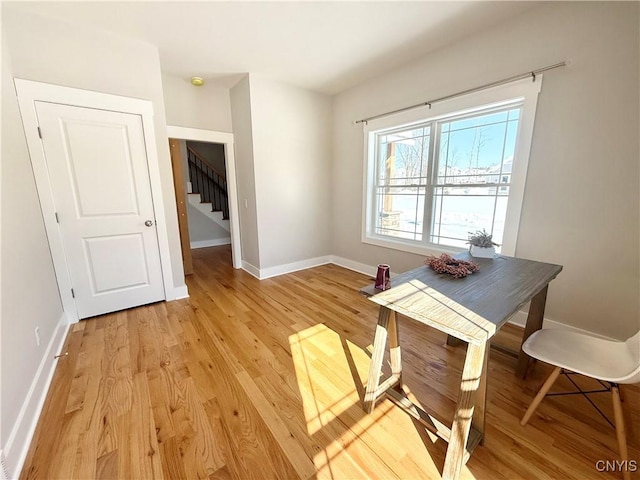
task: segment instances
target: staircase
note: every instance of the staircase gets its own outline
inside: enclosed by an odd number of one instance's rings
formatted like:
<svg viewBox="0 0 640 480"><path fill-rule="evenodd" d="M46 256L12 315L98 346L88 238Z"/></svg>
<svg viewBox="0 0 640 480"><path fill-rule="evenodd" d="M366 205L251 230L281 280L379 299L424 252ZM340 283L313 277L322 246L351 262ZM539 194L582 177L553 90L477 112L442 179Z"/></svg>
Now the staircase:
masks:
<svg viewBox="0 0 640 480"><path fill-rule="evenodd" d="M196 208L217 224L229 232L230 229L228 199L226 178L213 167L193 149L187 148L188 156L189 178L190 180L187 185L188 200L190 204Z"/></svg>

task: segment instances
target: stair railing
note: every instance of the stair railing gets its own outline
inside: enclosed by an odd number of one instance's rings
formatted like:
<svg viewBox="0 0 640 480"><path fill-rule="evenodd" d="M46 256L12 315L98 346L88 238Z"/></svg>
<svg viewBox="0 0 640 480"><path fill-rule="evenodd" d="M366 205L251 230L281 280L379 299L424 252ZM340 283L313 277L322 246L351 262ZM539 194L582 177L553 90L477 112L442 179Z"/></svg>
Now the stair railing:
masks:
<svg viewBox="0 0 640 480"><path fill-rule="evenodd" d="M195 151L187 146L188 156L189 176L192 186L192 192L201 194L201 203L212 203L212 211L221 211L223 215L223 219L229 219L229 212L227 188L227 184L225 176L220 173Z"/></svg>

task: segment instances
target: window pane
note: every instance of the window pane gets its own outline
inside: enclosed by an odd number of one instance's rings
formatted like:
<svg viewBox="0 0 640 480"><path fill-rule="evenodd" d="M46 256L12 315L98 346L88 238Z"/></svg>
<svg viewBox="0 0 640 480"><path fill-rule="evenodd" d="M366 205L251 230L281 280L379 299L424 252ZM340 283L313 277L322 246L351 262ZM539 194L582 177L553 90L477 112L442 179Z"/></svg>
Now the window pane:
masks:
<svg viewBox="0 0 640 480"><path fill-rule="evenodd" d="M494 211L496 220L504 226L506 211L506 201L504 205L504 211L497 211L496 206L495 187L470 187L466 188L434 188L434 200L433 223L431 241L434 243L455 246L464 246L467 240L469 232L484 229L491 233L494 228Z"/></svg>
<svg viewBox="0 0 640 480"><path fill-rule="evenodd" d="M499 172L504 159L512 159L514 153L518 122L516 114L520 109L514 109L510 111L495 112L455 121L443 123L440 130L440 144L438 164L438 176L448 176L457 174L482 173Z"/></svg>
<svg viewBox="0 0 640 480"><path fill-rule="evenodd" d="M469 232L484 229L494 234L495 241L500 243L503 235L517 133L520 108L483 114L443 123L440 128L437 176L435 181L430 239L433 243L465 247Z"/></svg>
<svg viewBox="0 0 640 480"><path fill-rule="evenodd" d="M425 204L431 126L427 125L377 136L378 141L377 181L375 196L376 206L374 224L374 232L379 235L384 235L416 241L422 241L423 235L424 204Z"/></svg>
<svg viewBox="0 0 640 480"><path fill-rule="evenodd" d="M383 187L378 189L376 202L377 210L375 233L381 235L387 235L411 240L422 241L425 194L425 187Z"/></svg>
<svg viewBox="0 0 640 480"><path fill-rule="evenodd" d="M390 134L378 136L378 147L377 178L378 184L407 185L424 185L426 181L426 176L428 160L429 138L430 126Z"/></svg>

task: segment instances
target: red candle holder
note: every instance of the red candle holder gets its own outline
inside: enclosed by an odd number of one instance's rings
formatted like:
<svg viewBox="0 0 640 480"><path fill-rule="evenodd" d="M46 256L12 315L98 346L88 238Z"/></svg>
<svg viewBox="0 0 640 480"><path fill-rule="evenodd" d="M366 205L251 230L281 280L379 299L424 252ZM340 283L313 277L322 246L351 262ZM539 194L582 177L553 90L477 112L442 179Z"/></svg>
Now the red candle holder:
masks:
<svg viewBox="0 0 640 480"><path fill-rule="evenodd" d="M381 290L386 290L390 288L390 269L389 265L385 264L379 264L377 268L377 273L376 277L375 288Z"/></svg>

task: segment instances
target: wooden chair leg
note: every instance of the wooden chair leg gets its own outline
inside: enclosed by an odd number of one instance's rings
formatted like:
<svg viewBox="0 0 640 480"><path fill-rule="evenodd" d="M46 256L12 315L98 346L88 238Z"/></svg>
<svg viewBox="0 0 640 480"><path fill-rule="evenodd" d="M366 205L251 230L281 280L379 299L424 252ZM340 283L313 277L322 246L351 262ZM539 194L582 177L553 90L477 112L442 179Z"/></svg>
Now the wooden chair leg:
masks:
<svg viewBox="0 0 640 480"><path fill-rule="evenodd" d="M534 412L554 383L558 377L562 370L560 367L556 367L549 376L542 386L523 417L520 423L523 427L527 423Z"/></svg>
<svg viewBox="0 0 640 480"><path fill-rule="evenodd" d="M619 389L618 385L613 384L611 390L612 394L614 415L618 445L621 459L623 463L623 476L624 480L630 480L631 476L627 467L629 459L626 438L624 418L622 408Z"/></svg>

